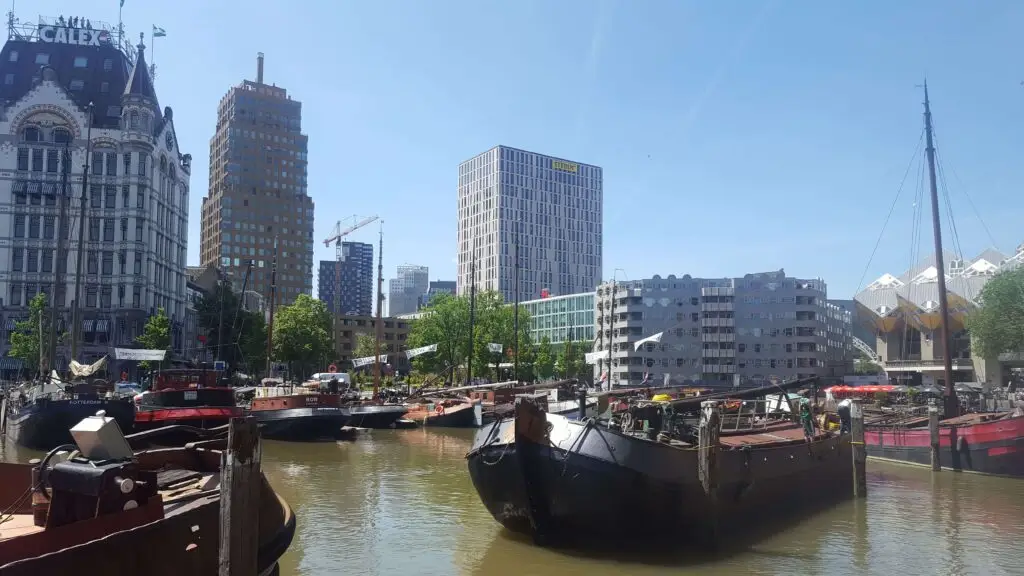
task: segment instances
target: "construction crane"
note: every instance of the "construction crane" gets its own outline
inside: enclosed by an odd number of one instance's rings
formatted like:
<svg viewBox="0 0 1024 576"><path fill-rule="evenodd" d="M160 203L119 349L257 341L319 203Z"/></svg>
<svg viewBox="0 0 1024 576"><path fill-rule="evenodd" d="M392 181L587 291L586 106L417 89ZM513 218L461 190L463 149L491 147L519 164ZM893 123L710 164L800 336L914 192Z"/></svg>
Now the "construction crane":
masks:
<svg viewBox="0 0 1024 576"><path fill-rule="evenodd" d="M328 248L333 241L336 247L335 288L335 305L334 309L335 315L342 314L341 305L341 288L340 284L341 270L341 265L344 260L344 254L342 244L342 239L351 233L380 219L375 215L360 219L355 215L348 219L337 221L331 236L323 241ZM343 225L348 222L355 222L347 227Z"/></svg>

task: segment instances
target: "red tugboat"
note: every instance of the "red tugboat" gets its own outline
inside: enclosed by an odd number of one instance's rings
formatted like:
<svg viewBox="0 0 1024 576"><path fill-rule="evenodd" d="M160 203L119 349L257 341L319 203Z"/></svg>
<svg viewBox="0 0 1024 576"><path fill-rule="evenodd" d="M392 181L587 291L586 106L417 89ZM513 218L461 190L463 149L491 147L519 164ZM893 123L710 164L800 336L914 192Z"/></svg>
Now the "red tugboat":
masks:
<svg viewBox="0 0 1024 576"><path fill-rule="evenodd" d="M185 425L197 428L209 429L227 424L231 418L244 416L242 408L236 405L234 390L219 383L222 371L203 369L171 369L160 371L154 376L151 389L135 397L136 412L135 419L135 431L142 431L174 425Z"/></svg>
<svg viewBox="0 0 1024 576"><path fill-rule="evenodd" d="M323 439L334 439L339 436L341 428L347 424L350 418L348 410L340 406L340 396L336 390L326 392L301 386L284 385L281 379L263 379L262 385L255 389L255 396L251 401L250 414L256 418L260 426L262 435L269 439L299 441L307 441Z"/></svg>

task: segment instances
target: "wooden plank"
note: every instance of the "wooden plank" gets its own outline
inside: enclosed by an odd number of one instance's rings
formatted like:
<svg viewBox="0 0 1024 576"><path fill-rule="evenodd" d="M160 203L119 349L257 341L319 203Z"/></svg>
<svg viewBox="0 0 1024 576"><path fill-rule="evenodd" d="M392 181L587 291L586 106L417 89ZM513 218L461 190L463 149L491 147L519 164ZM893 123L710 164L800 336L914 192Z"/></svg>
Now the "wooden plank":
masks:
<svg viewBox="0 0 1024 576"><path fill-rule="evenodd" d="M867 494L866 471L866 452L864 428L864 411L860 399L853 399L850 412L851 424L851 441L853 468L853 492L855 497L863 497Z"/></svg>
<svg viewBox="0 0 1024 576"><path fill-rule="evenodd" d="M928 407L928 421L930 436L930 441L931 467L933 471L941 471L940 454L939 415L938 407L934 403Z"/></svg>
<svg viewBox="0 0 1024 576"><path fill-rule="evenodd" d="M700 482L704 490L709 512L709 519L708 532L705 536L711 545L717 544L719 536L718 517L718 496L719 482L718 455L720 444L719 436L721 424L720 401L712 400L702 402L698 431L698 474Z"/></svg>
<svg viewBox="0 0 1024 576"><path fill-rule="evenodd" d="M259 525L259 514L262 482L261 469L261 446L258 426L254 417L234 418L230 421L228 431L228 448L222 455L220 510L219 576L251 576L258 573Z"/></svg>

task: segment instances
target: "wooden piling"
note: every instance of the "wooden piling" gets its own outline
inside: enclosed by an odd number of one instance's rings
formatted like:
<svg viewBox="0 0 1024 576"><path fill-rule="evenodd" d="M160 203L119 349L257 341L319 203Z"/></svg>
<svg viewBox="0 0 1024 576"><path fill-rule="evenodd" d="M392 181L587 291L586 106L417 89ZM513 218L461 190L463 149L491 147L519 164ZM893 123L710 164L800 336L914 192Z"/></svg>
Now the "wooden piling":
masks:
<svg viewBox="0 0 1024 576"><path fill-rule="evenodd" d="M698 431L698 471L699 479L704 490L709 512L709 531L707 535L712 544L718 541L718 486L719 478L718 461L719 441L721 422L720 401L711 400L702 402Z"/></svg>
<svg viewBox="0 0 1024 576"><path fill-rule="evenodd" d="M851 404L850 412L851 426L851 441L853 469L853 492L855 497L865 497L867 493L866 470L866 453L864 423L864 413L860 400L854 399Z"/></svg>
<svg viewBox="0 0 1024 576"><path fill-rule="evenodd" d="M931 467L933 471L941 471L940 448L939 423L939 408L933 402L928 408L928 421L930 436L930 443Z"/></svg>
<svg viewBox="0 0 1024 576"><path fill-rule="evenodd" d="M261 449L260 436L256 420L252 417L230 419L228 430L227 450L223 451L221 461L220 510L219 576L252 576L258 572L257 558L259 543L259 514L262 482L261 473Z"/></svg>

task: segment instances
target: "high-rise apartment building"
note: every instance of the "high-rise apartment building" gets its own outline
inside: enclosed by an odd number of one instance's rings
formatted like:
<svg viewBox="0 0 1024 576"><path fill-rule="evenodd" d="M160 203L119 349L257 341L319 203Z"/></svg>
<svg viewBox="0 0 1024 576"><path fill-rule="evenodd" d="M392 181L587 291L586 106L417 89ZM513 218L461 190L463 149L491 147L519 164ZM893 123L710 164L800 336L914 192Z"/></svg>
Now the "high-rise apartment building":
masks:
<svg viewBox="0 0 1024 576"><path fill-rule="evenodd" d="M514 276L516 243L519 247L519 301L540 298L544 290L551 296L593 291L602 279L603 206L603 170L599 167L503 146L498 146L460 164L458 182L458 294L468 293L474 260L477 289L500 291L509 303L515 298Z"/></svg>
<svg viewBox="0 0 1024 576"><path fill-rule="evenodd" d="M427 293L424 299L423 306L429 306L434 298L435 298L441 294L456 294L457 284L455 281L445 280L429 281Z"/></svg>
<svg viewBox="0 0 1024 576"><path fill-rule="evenodd" d="M108 354L111 374L135 370L134 363L115 360L112 347L134 346L148 318L163 308L170 319L173 351L182 357L196 343L185 341L187 229L191 156L179 150L172 109L159 104L141 41L136 47L107 24L86 21L73 27L61 19L40 18L24 25L12 23L10 36L0 53L1 140L7 153L0 157L0 202L5 208L0 217L0 295L5 331L0 346L7 349L15 322L28 319L28 303L41 292L57 305L60 330L72 331L70 307L77 301L80 312L77 361L88 363ZM64 371L71 356L69 342L59 344L49 366ZM12 379L18 363L4 352L0 367L0 378ZM82 279L76 295L76 276ZM37 366L25 366L34 374Z"/></svg>
<svg viewBox="0 0 1024 576"><path fill-rule="evenodd" d="M318 298L325 303L329 311L340 314L362 316L371 316L376 312L373 306L374 278L374 249L372 244L355 242L342 242L343 259L340 263L336 260L323 260L319 263L318 286Z"/></svg>
<svg viewBox="0 0 1024 576"><path fill-rule="evenodd" d="M209 191L202 204L201 261L203 265L215 265L228 271L233 277L244 278L251 261L253 270L249 281L253 289L269 297L273 267L276 260L276 303L287 306L301 293L312 295L314 203L307 189L307 136L301 132L301 103L289 97L286 90L263 82L263 56L259 53L256 82L246 80L229 90L219 103L216 133L210 142Z"/></svg>
<svg viewBox="0 0 1024 576"><path fill-rule="evenodd" d="M654 384L703 383L713 385L747 385L815 376L843 376L830 368L847 360L852 353L850 342L850 315L827 300L825 282L788 277L781 271L752 274L739 278L708 279L672 276L614 283L614 305L612 283L605 283L597 288L595 320L595 351L611 351L611 367L605 354L595 369L595 378L606 370L612 385L638 384L646 380Z"/></svg>
<svg viewBox="0 0 1024 576"><path fill-rule="evenodd" d="M423 304L429 287L428 272L428 266L402 265L397 267L397 274L396 278L389 280L389 298L388 315L393 317L402 314L415 313Z"/></svg>

